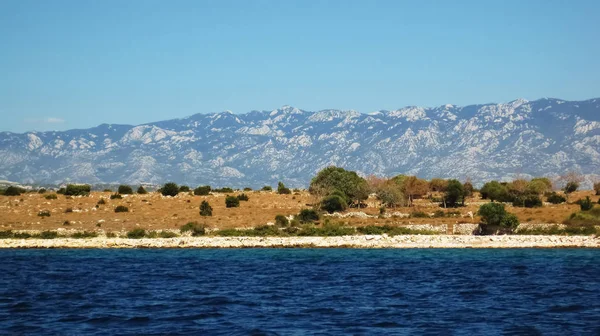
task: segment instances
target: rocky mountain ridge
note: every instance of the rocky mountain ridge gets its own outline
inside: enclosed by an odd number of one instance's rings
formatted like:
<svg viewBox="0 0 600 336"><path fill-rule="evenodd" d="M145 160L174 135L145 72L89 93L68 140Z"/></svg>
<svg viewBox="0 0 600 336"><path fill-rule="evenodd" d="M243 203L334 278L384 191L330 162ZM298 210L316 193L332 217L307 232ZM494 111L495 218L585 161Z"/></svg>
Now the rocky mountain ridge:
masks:
<svg viewBox="0 0 600 336"><path fill-rule="evenodd" d="M112 124L103 124L93 128L54 132L0 133L0 179L28 183L59 183L70 182L101 183L145 183L158 184L170 181L192 185L206 184L237 187L271 185L281 180L294 187L305 187L317 171L329 165L337 165L367 175L391 176L402 173L427 178L433 177L471 179L477 184L490 179L510 180L516 176L556 176L572 170L585 174L587 185L600 176L600 99L573 101L546 98L534 101L519 99L508 103L461 106L450 105L428 108L412 106L392 111L383 110L365 114L354 111L326 110L311 112L288 106L271 111L253 111L243 114L228 112L198 115L135 126Z"/></svg>

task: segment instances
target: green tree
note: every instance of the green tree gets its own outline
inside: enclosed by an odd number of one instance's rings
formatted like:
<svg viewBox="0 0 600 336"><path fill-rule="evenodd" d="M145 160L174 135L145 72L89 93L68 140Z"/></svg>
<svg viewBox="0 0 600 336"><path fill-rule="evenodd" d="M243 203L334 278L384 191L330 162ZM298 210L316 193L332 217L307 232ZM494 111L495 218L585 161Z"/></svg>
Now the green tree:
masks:
<svg viewBox="0 0 600 336"><path fill-rule="evenodd" d="M321 197L331 194L332 191L337 190L343 192L348 200L352 203L358 204L368 198L369 190L366 180L353 171L348 171L342 168L331 166L322 170L312 179L309 190L311 194Z"/></svg>
<svg viewBox="0 0 600 336"><path fill-rule="evenodd" d="M127 185L120 185L118 188L118 193L121 194L133 194L133 191L131 186Z"/></svg>
<svg viewBox="0 0 600 336"><path fill-rule="evenodd" d="M179 187L176 183L172 182L168 182L170 183L166 183L161 189L161 194L164 196L177 196L179 192Z"/></svg>
<svg viewBox="0 0 600 336"><path fill-rule="evenodd" d="M137 194L146 194L148 193L144 187L140 185L138 189L137 190Z"/></svg>
<svg viewBox="0 0 600 336"><path fill-rule="evenodd" d="M70 196L88 196L91 190L91 186L90 185L82 184L68 184L65 190L64 194Z"/></svg>
<svg viewBox="0 0 600 336"><path fill-rule="evenodd" d="M596 182L595 184L594 182L593 188L595 192L596 195L600 195L600 182Z"/></svg>
<svg viewBox="0 0 600 336"><path fill-rule="evenodd" d="M489 226L485 229L489 230L498 231L493 227L497 227L504 231L508 232L512 232L519 226L519 220L514 214L506 212L504 204L496 203L488 203L481 206L478 212L478 215L481 216L483 224Z"/></svg>
<svg viewBox="0 0 600 336"><path fill-rule="evenodd" d="M453 179L448 181L448 185L444 197L445 203L447 207L457 207L461 202L464 206L465 192L464 187L457 179Z"/></svg>
<svg viewBox="0 0 600 336"><path fill-rule="evenodd" d="M6 196L20 196L22 192L23 194L25 191L25 190L21 188L13 186L8 186L4 192L5 197Z"/></svg>
<svg viewBox="0 0 600 336"><path fill-rule="evenodd" d="M315 210L311 209L302 209L298 215L295 217L302 223L311 223L319 220L319 215Z"/></svg>
<svg viewBox="0 0 600 336"><path fill-rule="evenodd" d="M190 191L190 187L186 185L183 185L179 187L179 192L188 192Z"/></svg>
<svg viewBox="0 0 600 336"><path fill-rule="evenodd" d="M526 189L527 194L532 194L541 195L552 190L552 182L547 178L543 177L541 178L535 178L528 182Z"/></svg>
<svg viewBox="0 0 600 336"><path fill-rule="evenodd" d="M205 186L198 186L198 187L194 189L194 195L201 196L205 196L210 194L211 190L211 186L207 185Z"/></svg>
<svg viewBox="0 0 600 336"><path fill-rule="evenodd" d="M201 202L200 207L200 215L203 216L212 216L212 212L213 210L209 203L205 200Z"/></svg>
<svg viewBox="0 0 600 336"><path fill-rule="evenodd" d="M509 201L510 197L508 193L507 186L503 185L497 181L492 181L484 184L480 191L481 195L483 199L490 199L492 202L497 200L502 202Z"/></svg>

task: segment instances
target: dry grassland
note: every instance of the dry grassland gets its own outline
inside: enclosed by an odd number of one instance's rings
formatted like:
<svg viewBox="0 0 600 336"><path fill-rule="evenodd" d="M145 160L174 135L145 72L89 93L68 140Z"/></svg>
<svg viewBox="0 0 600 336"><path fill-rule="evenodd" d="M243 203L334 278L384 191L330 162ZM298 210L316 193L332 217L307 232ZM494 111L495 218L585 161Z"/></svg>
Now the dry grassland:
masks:
<svg viewBox="0 0 600 336"><path fill-rule="evenodd" d="M302 208L307 208L316 200L306 192L302 192L290 195L281 195L271 192L244 192L251 198L246 202L241 200L239 208L225 208L225 194L216 194L208 196L195 196L183 193L175 197L164 197L157 193L142 195L123 195L123 199L109 200L111 193L93 192L90 196L69 198L60 194L56 200L45 200L45 194L30 193L14 197L0 196L0 230L55 230L59 228L85 230L127 231L136 228L152 230L177 229L188 222L196 221L211 228L249 228L273 222L277 214L287 215L297 214ZM437 210L452 211L459 211L461 216L438 218L403 218L399 217L381 218L332 218L331 221L354 226L370 225L435 224L479 223L479 218L467 216L468 212L476 213L478 208L485 200L474 198L468 201L468 206L455 209L443 209L427 200L415 200L415 207L407 208L387 209L387 213L397 212L404 214L420 211L430 214ZM579 210L579 206L575 204L562 204L530 209L508 206L508 211L515 213L522 223L560 223L572 213ZM213 208L213 217L200 217L199 212L199 204L206 199ZM376 200L371 199L367 202L372 206L362 209L349 209L349 211L360 211L377 217L379 210ZM599 197L594 195L592 191L579 191L570 196L571 202L588 195L597 203ZM115 213L114 208L120 205L128 207L130 212ZM51 217L39 217L38 213L44 210L50 211ZM105 200L106 204L95 207L101 198ZM74 212L66 212L69 207Z"/></svg>

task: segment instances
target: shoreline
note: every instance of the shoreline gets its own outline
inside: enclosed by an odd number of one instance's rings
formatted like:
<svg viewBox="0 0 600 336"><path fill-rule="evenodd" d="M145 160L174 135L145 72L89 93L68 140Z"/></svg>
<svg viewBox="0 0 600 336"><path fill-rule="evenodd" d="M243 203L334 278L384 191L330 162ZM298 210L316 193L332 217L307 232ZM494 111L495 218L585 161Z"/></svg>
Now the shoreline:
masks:
<svg viewBox="0 0 600 336"><path fill-rule="evenodd" d="M515 235L483 236L461 235L398 235L394 236L380 235L353 235L351 236L319 237L188 237L166 238L144 238L138 239L98 237L94 238L17 239L0 239L0 249L51 248L95 249L116 248L120 249L135 248L600 248L600 237L590 236Z"/></svg>

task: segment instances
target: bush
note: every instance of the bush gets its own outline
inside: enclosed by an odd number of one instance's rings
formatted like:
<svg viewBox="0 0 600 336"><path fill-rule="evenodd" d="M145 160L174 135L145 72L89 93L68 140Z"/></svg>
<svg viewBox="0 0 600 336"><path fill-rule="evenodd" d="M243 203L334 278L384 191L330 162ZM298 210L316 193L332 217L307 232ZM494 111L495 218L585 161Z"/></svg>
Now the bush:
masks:
<svg viewBox="0 0 600 336"><path fill-rule="evenodd" d="M249 197L245 194L243 193L237 196L237 198L241 201L248 201L249 199Z"/></svg>
<svg viewBox="0 0 600 336"><path fill-rule="evenodd" d="M436 218L442 218L446 216L444 215L446 215L444 211L440 210L436 210L433 217Z"/></svg>
<svg viewBox="0 0 600 336"><path fill-rule="evenodd" d="M58 232L54 231L43 231L39 234L39 238L44 239L53 239L58 238Z"/></svg>
<svg viewBox="0 0 600 336"><path fill-rule="evenodd" d="M104 192L112 193L112 189L110 189L106 188L108 189L103 189L103 193Z"/></svg>
<svg viewBox="0 0 600 336"><path fill-rule="evenodd" d="M347 201L341 197L337 195L332 195L323 199L321 203L321 209L328 212L329 213L333 213L337 211L343 211L345 210L347 205Z"/></svg>
<svg viewBox="0 0 600 336"><path fill-rule="evenodd" d="M160 238L172 238L177 237L179 236L175 233L170 231L160 231L158 235L159 235Z"/></svg>
<svg viewBox="0 0 600 336"><path fill-rule="evenodd" d="M593 226L596 225L600 225L600 208L593 208L587 211L581 211L577 213L573 213L568 219L563 222L565 224L579 226L584 226L589 225Z"/></svg>
<svg viewBox="0 0 600 336"><path fill-rule="evenodd" d="M125 212L129 212L129 211L128 207L121 205L120 205L118 206L114 209L115 214L116 213Z"/></svg>
<svg viewBox="0 0 600 336"><path fill-rule="evenodd" d="M448 181L448 182L444 196L445 203L447 207L456 207L459 205L459 201L464 206L465 190L463 184L456 180L457 179L453 179Z"/></svg>
<svg viewBox="0 0 600 336"><path fill-rule="evenodd" d="M383 226L369 225L362 227L358 227L357 230L359 233L369 235L376 235L387 234L392 236L395 235L409 235L407 234L416 235L432 235L439 234L439 232L432 231L428 230L421 230L413 229L406 227L402 227L386 225Z"/></svg>
<svg viewBox="0 0 600 336"><path fill-rule="evenodd" d="M300 223L304 224L307 223L311 223L319 220L319 215L315 210L311 209L302 209L297 216L296 216Z"/></svg>
<svg viewBox="0 0 600 336"><path fill-rule="evenodd" d="M97 203L97 205L102 205L106 204L106 203L105 199L102 198L101 197Z"/></svg>
<svg viewBox="0 0 600 336"><path fill-rule="evenodd" d="M119 194L111 194L110 197L111 200L116 199L122 199L122 196Z"/></svg>
<svg viewBox="0 0 600 336"><path fill-rule="evenodd" d="M481 206L477 214L482 217L483 223L487 226L484 231L497 231L494 227L500 227L503 231L512 232L518 227L519 221L517 217L513 214L506 212L504 204L496 203L488 203Z"/></svg>
<svg viewBox="0 0 600 336"><path fill-rule="evenodd" d="M249 187L245 187L244 189L243 187L243 191L252 191L253 189Z"/></svg>
<svg viewBox="0 0 600 336"><path fill-rule="evenodd" d="M74 196L88 196L91 190L91 186L90 185L82 184L68 184L65 190L65 195Z"/></svg>
<svg viewBox="0 0 600 336"><path fill-rule="evenodd" d="M107 238L115 238L118 236L113 232L107 232L106 235Z"/></svg>
<svg viewBox="0 0 600 336"><path fill-rule="evenodd" d="M161 194L164 196L177 196L179 192L179 187L176 183L170 182L168 183L166 183L161 189Z"/></svg>
<svg viewBox="0 0 600 336"><path fill-rule="evenodd" d="M567 194L574 192L579 188L579 184L578 182L570 181L565 186L563 190Z"/></svg>
<svg viewBox="0 0 600 336"><path fill-rule="evenodd" d="M94 232L82 231L84 232L77 232L71 235L70 237L73 238L94 238L98 236L98 233Z"/></svg>
<svg viewBox="0 0 600 336"><path fill-rule="evenodd" d="M48 210L42 210L38 212L38 216L43 217L50 217L51 215L50 211Z"/></svg>
<svg viewBox="0 0 600 336"><path fill-rule="evenodd" d="M4 191L4 195L7 196L20 196L23 192L24 194L25 190L21 188L13 186L8 186Z"/></svg>
<svg viewBox="0 0 600 336"><path fill-rule="evenodd" d="M190 191L190 187L185 185L183 185L179 187L179 192L188 192Z"/></svg>
<svg viewBox="0 0 600 336"><path fill-rule="evenodd" d="M118 188L118 194L133 194L133 189L128 185L120 185Z"/></svg>
<svg viewBox="0 0 600 336"><path fill-rule="evenodd" d="M60 187L56 193L59 194L63 194L63 196L66 192L66 188L62 187L61 188Z"/></svg>
<svg viewBox="0 0 600 336"><path fill-rule="evenodd" d="M286 227L289 225L289 221L287 217L283 215L277 215L275 218L275 224L280 227Z"/></svg>
<svg viewBox="0 0 600 336"><path fill-rule="evenodd" d="M555 204L560 204L566 202L566 198L562 196L555 192L553 192L547 197L547 201L550 203Z"/></svg>
<svg viewBox="0 0 600 336"><path fill-rule="evenodd" d="M529 196L519 197L515 198L513 202L513 206L518 207L534 208L535 207L542 207L542 201L539 196L535 195L527 195Z"/></svg>
<svg viewBox="0 0 600 336"><path fill-rule="evenodd" d="M137 194L146 194L148 193L144 187L143 186L139 186L137 190Z"/></svg>
<svg viewBox="0 0 600 336"><path fill-rule="evenodd" d="M580 204L581 211L587 211L592 209L593 208L593 204L589 196L586 196L586 198L579 201L579 206Z"/></svg>
<svg viewBox="0 0 600 336"><path fill-rule="evenodd" d="M421 211L415 211L410 214L411 219L412 218L428 218L429 216L425 213Z"/></svg>
<svg viewBox="0 0 600 336"><path fill-rule="evenodd" d="M47 190L45 188L41 188L36 191L40 194L42 194L46 193Z"/></svg>
<svg viewBox="0 0 600 336"><path fill-rule="evenodd" d="M278 188L277 190L278 194L291 194L291 190L285 186L282 182L278 182Z"/></svg>
<svg viewBox="0 0 600 336"><path fill-rule="evenodd" d="M205 235L206 231L205 226L201 225L196 222L188 222L188 223L182 226L181 225L180 231L181 233L190 232L192 236L201 236Z"/></svg>
<svg viewBox="0 0 600 336"><path fill-rule="evenodd" d="M225 200L226 207L229 208L235 207L239 207L240 203L240 201L238 197L232 196L227 196Z"/></svg>
<svg viewBox="0 0 600 336"><path fill-rule="evenodd" d="M261 191L271 191L273 190L271 186L266 186L262 187Z"/></svg>
<svg viewBox="0 0 600 336"><path fill-rule="evenodd" d="M594 182L593 188L595 192L596 195L600 195L600 182L596 182L595 184Z"/></svg>
<svg viewBox="0 0 600 336"><path fill-rule="evenodd" d="M194 195L202 196L209 195L211 191L211 187L207 185L205 186L200 186L194 189Z"/></svg>
<svg viewBox="0 0 600 336"><path fill-rule="evenodd" d="M203 216L212 216L212 208L207 201L202 201L200 205L200 215Z"/></svg>
<svg viewBox="0 0 600 336"><path fill-rule="evenodd" d="M145 237L146 236L146 232L145 229L139 228L137 228L127 232L127 238L132 239L140 239Z"/></svg>
<svg viewBox="0 0 600 336"><path fill-rule="evenodd" d="M313 226L307 226L302 228L297 234L299 236L340 236L353 235L356 233L356 229L349 227L345 227L341 225L337 224L327 224L320 228Z"/></svg>
<svg viewBox="0 0 600 336"><path fill-rule="evenodd" d="M58 194L47 194L49 195L45 195L44 198L47 200L54 200L58 198L57 195Z"/></svg>
<svg viewBox="0 0 600 336"><path fill-rule="evenodd" d="M216 192L221 193L232 193L233 191L233 189L229 187L224 187L219 189L215 189L212 191Z"/></svg>
<svg viewBox="0 0 600 336"><path fill-rule="evenodd" d="M65 213L72 213L73 211L74 210L70 207L65 209Z"/></svg>

